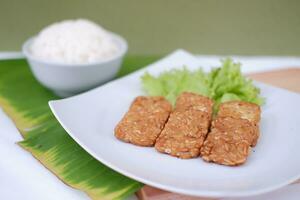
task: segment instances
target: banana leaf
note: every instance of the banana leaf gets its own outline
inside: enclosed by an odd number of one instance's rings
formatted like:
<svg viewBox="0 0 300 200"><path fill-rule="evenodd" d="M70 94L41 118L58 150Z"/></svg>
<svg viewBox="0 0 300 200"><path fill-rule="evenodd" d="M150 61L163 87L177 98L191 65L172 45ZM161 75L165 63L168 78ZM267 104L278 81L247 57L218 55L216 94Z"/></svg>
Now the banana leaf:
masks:
<svg viewBox="0 0 300 200"><path fill-rule="evenodd" d="M22 59L17 59L13 60L0 60L0 105L5 112L9 115L22 135L24 140L17 143L22 147L29 152L60 179L68 185L84 192L93 199L124 199L141 188L143 184L122 175L107 167L95 159L77 144L65 131L60 125L52 114L48 106L48 100L59 99L52 92L42 86L36 81L28 67L26 60ZM127 56L119 73L119 77L123 76L144 66L154 61L160 57L157 56Z"/></svg>

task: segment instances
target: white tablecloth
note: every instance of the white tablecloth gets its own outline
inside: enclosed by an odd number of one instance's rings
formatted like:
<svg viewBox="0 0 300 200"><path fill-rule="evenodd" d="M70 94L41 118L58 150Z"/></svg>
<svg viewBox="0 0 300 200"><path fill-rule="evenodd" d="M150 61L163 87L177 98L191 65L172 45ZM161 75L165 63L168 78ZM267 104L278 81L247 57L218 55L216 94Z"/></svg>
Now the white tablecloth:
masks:
<svg viewBox="0 0 300 200"><path fill-rule="evenodd" d="M40 199L47 200L61 199L68 200L80 200L89 199L84 193L73 189L65 185L27 152L26 152L15 143L23 139L13 123L1 109L0 111L0 193L0 199L7 200L42 200ZM300 57L255 57L233 56L234 59L243 63L242 71L246 73L265 71L289 67L300 67ZM300 193L300 184L293 184L285 187L279 190L263 195L247 198L237 198L240 200L263 200L299 199ZM199 56L203 66L218 66L219 62L220 56ZM0 53L0 59L23 57L19 52L6 52L4 53ZM136 199L133 197L129 199Z"/></svg>

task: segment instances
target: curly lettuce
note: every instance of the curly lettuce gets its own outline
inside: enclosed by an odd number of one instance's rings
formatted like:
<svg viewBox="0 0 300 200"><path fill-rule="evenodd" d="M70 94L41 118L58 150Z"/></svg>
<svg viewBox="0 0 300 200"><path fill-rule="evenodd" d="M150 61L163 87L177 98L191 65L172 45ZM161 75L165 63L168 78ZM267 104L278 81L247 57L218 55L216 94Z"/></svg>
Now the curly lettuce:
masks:
<svg viewBox="0 0 300 200"><path fill-rule="evenodd" d="M234 100L238 100L250 102L260 105L264 104L264 99L260 95L260 89L255 86L251 80L242 75L240 68L240 63L236 63L232 61L233 60L229 58L222 61L222 66L218 68L213 69L210 73L207 74L210 84L209 86L211 93L210 97L214 100L217 105L224 102Z"/></svg>
<svg viewBox="0 0 300 200"><path fill-rule="evenodd" d="M240 100L255 103L261 106L264 102L264 98L260 96L260 90L255 86L251 80L242 75L240 68L240 64L232 61L233 60L229 58L221 61L222 65L220 67L212 69L210 73L204 73L201 68L195 71L191 71L185 68L179 69L174 69L162 73L156 77L146 72L141 78L143 88L148 95L153 96L165 96L170 102L174 104L178 95L185 91L192 92L210 97L215 101L216 107L223 102L234 100Z"/></svg>
<svg viewBox="0 0 300 200"><path fill-rule="evenodd" d="M201 94L206 96L210 96L210 89L209 87L210 83L206 74L200 69L194 71L190 71L185 68L181 69L173 69L169 71L164 72L157 77L153 76L146 72L141 78L142 80L143 88L149 96L163 96L167 98L170 102L174 104L176 99L178 95L185 91Z"/></svg>

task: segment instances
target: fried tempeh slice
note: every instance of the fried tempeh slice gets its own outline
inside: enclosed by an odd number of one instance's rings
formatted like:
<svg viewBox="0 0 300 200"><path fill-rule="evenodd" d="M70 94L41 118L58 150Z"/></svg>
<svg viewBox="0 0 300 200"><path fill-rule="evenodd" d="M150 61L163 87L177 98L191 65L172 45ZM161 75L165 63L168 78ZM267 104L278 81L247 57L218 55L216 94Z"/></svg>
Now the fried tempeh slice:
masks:
<svg viewBox="0 0 300 200"><path fill-rule="evenodd" d="M212 108L213 102L209 98L199 95L193 93L183 92L177 99L174 111L171 114L168 121L156 142L155 147L157 151L181 158L191 158L196 157L200 154L200 149L207 134L210 125L210 121L212 113Z"/></svg>
<svg viewBox="0 0 300 200"><path fill-rule="evenodd" d="M250 146L254 146L256 144L259 134L259 130L258 125L260 118L260 110L259 106L250 103L244 102L232 101L234 102L227 102L220 105L219 111L216 119L212 122L212 126L211 131L208 135L201 149L201 155L204 160L210 162L214 162L220 164L233 166L243 164L246 160L250 152Z"/></svg>
<svg viewBox="0 0 300 200"><path fill-rule="evenodd" d="M208 135L201 149L201 155L203 160L210 162L214 162L219 164L232 166L237 165L243 164L246 160L250 152L250 147L248 141L236 136L232 133L224 132L213 127L211 131Z"/></svg>
<svg viewBox="0 0 300 200"><path fill-rule="evenodd" d="M194 109L192 110L197 110L205 112L208 114L208 118L212 116L213 102L210 98L204 96L198 95L194 93L188 92L184 92L177 98L175 108L176 111Z"/></svg>
<svg viewBox="0 0 300 200"><path fill-rule="evenodd" d="M170 155L182 158L192 158L198 156L202 145L208 130L209 126L209 120L207 114L204 112L196 110L187 110L183 111L175 111L171 114L169 119L165 127L156 142L155 147L159 152L170 154Z"/></svg>
<svg viewBox="0 0 300 200"><path fill-rule="evenodd" d="M251 146L257 142L258 137L259 133L258 126L253 125L252 123L247 120L243 119L236 118L230 117L222 117L218 116L212 123L212 128L218 129L218 130L227 134L231 134L236 137L242 138L242 139L247 141L249 144Z"/></svg>
<svg viewBox="0 0 300 200"><path fill-rule="evenodd" d="M259 127L260 115L261 111L259 106L253 103L246 102L240 101L229 101L231 102L226 102L221 104L219 109L218 116L219 117L232 117L232 118L248 120L249 123L251 123L256 131L253 132L253 139L250 143L251 146L255 146L259 137Z"/></svg>
<svg viewBox="0 0 300 200"><path fill-rule="evenodd" d="M129 110L118 124L115 129L115 136L119 139L136 145L143 146L153 146L157 138L161 132L172 110L172 106L165 98L161 97L147 97L139 96L134 100L129 109Z"/></svg>
<svg viewBox="0 0 300 200"><path fill-rule="evenodd" d="M237 119L230 117L217 117L212 123L212 127L211 131L208 135L201 149L201 154L202 158L206 161L210 161L225 165L237 165L241 164L245 162L249 153L250 145L253 140L253 136L256 131L254 126L248 121L243 119Z"/></svg>
<svg viewBox="0 0 300 200"><path fill-rule="evenodd" d="M241 119L245 119L252 123L256 125L259 123L260 119L260 112L261 114L260 108L259 106L253 103L246 102L240 101L230 101L228 102L222 103L219 108L218 116L221 117L231 117Z"/></svg>

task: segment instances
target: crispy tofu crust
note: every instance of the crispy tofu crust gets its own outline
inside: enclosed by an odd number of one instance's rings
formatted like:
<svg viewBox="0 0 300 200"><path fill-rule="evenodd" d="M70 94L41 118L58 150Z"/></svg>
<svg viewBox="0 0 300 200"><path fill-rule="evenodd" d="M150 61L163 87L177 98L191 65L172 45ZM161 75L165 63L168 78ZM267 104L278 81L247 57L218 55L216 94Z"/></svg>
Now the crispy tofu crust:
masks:
<svg viewBox="0 0 300 200"><path fill-rule="evenodd" d="M208 135L201 149L201 155L204 160L210 162L214 162L219 164L233 166L243 164L246 160L250 152L251 146L255 146L257 142L259 135L259 126L258 126L260 118L260 107L254 104L245 102L236 101L221 103L218 114L216 118L212 123L211 131Z"/></svg>
<svg viewBox="0 0 300 200"><path fill-rule="evenodd" d="M191 93L182 93L177 99L174 111L172 112L166 125L160 136L158 138L156 142L155 147L157 151L171 155L177 157L186 159L195 157L199 156L200 149L207 134L210 124L210 120L212 113L212 108L213 102L209 99L200 95L195 94Z"/></svg>
<svg viewBox="0 0 300 200"><path fill-rule="evenodd" d="M123 118L118 124L115 129L115 137L125 142L126 142L141 146L153 146L157 138L161 132L167 120L172 109L172 105L163 97L146 97L140 96L135 98L128 111Z"/></svg>
<svg viewBox="0 0 300 200"><path fill-rule="evenodd" d="M221 104L219 108L218 116L221 117L231 117L241 119L245 119L252 123L257 125L259 123L261 111L259 106L253 103L246 102L240 101L229 101L231 102L226 102Z"/></svg>

